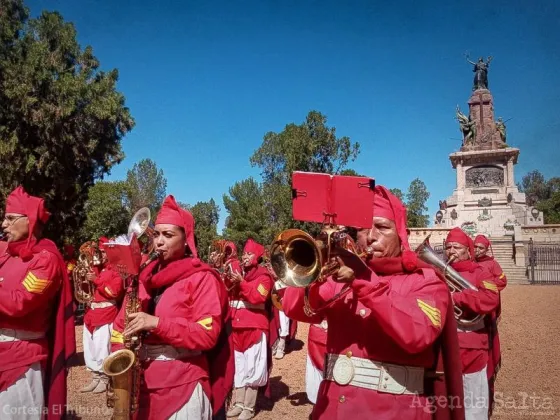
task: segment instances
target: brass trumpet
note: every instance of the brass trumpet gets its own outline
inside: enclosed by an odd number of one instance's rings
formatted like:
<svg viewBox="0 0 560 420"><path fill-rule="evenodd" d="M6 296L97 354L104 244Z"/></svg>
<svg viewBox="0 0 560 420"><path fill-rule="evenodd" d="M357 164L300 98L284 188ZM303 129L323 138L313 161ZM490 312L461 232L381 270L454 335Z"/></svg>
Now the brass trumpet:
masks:
<svg viewBox="0 0 560 420"><path fill-rule="evenodd" d="M446 262L442 261L429 244L429 234L420 245L415 250L418 258L430 265L441 275L445 278L448 287L451 293L460 292L464 290L472 290L476 291L479 290L449 265L455 260L456 257L452 257ZM468 327L474 325L483 319L484 315L478 315L470 319L463 318L463 310L455 305L454 307L455 317L458 324L464 327Z"/></svg>
<svg viewBox="0 0 560 420"><path fill-rule="evenodd" d="M277 236L270 249L270 265L275 276L281 284L290 287L306 288L316 281L323 281L339 269L340 265L332 257L338 255L351 258L364 265L363 255L358 254L355 243L342 227L326 225L316 239L300 229L289 229L282 232ZM281 302L278 298L277 291L275 287L272 294L276 295L277 307L281 308ZM306 299L306 312L310 314L314 313Z"/></svg>

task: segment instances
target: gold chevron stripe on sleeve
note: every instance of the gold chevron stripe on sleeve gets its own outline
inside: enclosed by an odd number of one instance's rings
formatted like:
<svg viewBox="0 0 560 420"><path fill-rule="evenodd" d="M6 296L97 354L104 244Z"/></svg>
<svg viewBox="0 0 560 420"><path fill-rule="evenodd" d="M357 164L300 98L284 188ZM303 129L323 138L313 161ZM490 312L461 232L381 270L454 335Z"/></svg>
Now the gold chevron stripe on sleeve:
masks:
<svg viewBox="0 0 560 420"><path fill-rule="evenodd" d="M116 344L124 344L124 338L122 333L118 331L113 329L111 332L111 337L110 342Z"/></svg>
<svg viewBox="0 0 560 420"><path fill-rule="evenodd" d="M105 293L110 296L113 297L115 297L115 295L111 290L110 288L106 286L104 289Z"/></svg>
<svg viewBox="0 0 560 420"><path fill-rule="evenodd" d="M269 291L261 284L259 284L258 288L257 286L257 291L264 297L268 296Z"/></svg>
<svg viewBox="0 0 560 420"><path fill-rule="evenodd" d="M212 317L208 317L201 320L197 321L197 323L207 330L211 330L212 328L212 321L213 323Z"/></svg>
<svg viewBox="0 0 560 420"><path fill-rule="evenodd" d="M497 292L498 292L498 288L497 287L494 283L487 281L483 281L482 283L484 287L485 288L492 291Z"/></svg>
<svg viewBox="0 0 560 420"><path fill-rule="evenodd" d="M441 313L439 309L430 305L423 301L417 298L417 302L419 307L432 323L435 327L441 327Z"/></svg>
<svg viewBox="0 0 560 420"><path fill-rule="evenodd" d="M505 277L505 273L504 275L503 271L499 277L499 279L503 279Z"/></svg>
<svg viewBox="0 0 560 420"><path fill-rule="evenodd" d="M28 272L22 282L22 284L27 291L31 293L41 294L47 288L50 283L50 281L46 279L40 279L33 274L32 272Z"/></svg>

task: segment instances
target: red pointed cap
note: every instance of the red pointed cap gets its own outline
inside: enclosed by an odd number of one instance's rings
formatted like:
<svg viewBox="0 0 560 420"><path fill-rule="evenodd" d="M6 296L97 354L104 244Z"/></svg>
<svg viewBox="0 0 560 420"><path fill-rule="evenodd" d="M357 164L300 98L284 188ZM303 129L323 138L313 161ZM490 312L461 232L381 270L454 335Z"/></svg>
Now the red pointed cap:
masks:
<svg viewBox="0 0 560 420"><path fill-rule="evenodd" d="M194 219L191 213L178 205L173 195L169 195L165 199L159 212L156 219L155 224L172 224L181 227L185 231L186 241L194 257L198 259L194 236Z"/></svg>
<svg viewBox="0 0 560 420"><path fill-rule="evenodd" d="M408 239L407 218L406 209L403 203L385 187L378 185L374 189L373 217L382 217L391 220L395 223L396 229L403 249L402 258L404 268L408 271L413 271L417 266L417 257L415 253L410 250Z"/></svg>
<svg viewBox="0 0 560 420"><path fill-rule="evenodd" d="M244 249L244 253L252 253L254 256L252 262L251 260L251 265L255 265L258 263L258 259L262 257L264 254L265 250L264 246L258 243L252 239L250 237L245 244Z"/></svg>
<svg viewBox="0 0 560 420"><path fill-rule="evenodd" d="M6 201L6 213L12 213L21 214L27 216L29 221L29 235L27 241L27 251L22 251L26 254L31 253L30 244L37 221L39 221L44 224L48 221L50 214L45 208L44 199L29 195L22 186L19 186L11 192Z"/></svg>
<svg viewBox="0 0 560 420"><path fill-rule="evenodd" d="M469 248L470 255L472 260L474 257L474 243L472 239L461 229L459 227L455 227L449 232L445 242L455 242L460 244Z"/></svg>

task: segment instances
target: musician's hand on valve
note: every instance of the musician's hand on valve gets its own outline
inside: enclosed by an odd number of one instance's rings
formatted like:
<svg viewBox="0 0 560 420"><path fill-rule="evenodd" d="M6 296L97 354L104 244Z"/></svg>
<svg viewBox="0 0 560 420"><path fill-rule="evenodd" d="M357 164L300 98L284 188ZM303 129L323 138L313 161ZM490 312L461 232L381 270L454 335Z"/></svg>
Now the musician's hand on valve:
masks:
<svg viewBox="0 0 560 420"><path fill-rule="evenodd" d="M155 329L158 325L159 321L159 317L158 317L141 312L129 314L128 319L128 324L124 332L124 336L128 337L132 336L138 332L143 331L149 331Z"/></svg>
<svg viewBox="0 0 560 420"><path fill-rule="evenodd" d="M230 275L230 281L233 283L239 283L243 281L243 277L240 273L232 271Z"/></svg>
<svg viewBox="0 0 560 420"><path fill-rule="evenodd" d="M96 277L94 273L90 271L86 274L86 278L88 281L92 282L94 281Z"/></svg>
<svg viewBox="0 0 560 420"><path fill-rule="evenodd" d="M340 267L337 271L333 273L332 278L334 281L342 283L348 283L352 282L355 278L355 274L354 270L344 264L344 263L340 257L336 257L336 261L337 261Z"/></svg>

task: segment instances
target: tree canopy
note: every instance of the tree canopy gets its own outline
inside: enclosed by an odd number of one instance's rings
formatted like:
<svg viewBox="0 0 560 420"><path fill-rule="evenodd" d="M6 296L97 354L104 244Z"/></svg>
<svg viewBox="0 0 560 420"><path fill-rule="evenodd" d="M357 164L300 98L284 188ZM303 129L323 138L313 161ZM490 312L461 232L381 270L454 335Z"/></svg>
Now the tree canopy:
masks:
<svg viewBox="0 0 560 420"><path fill-rule="evenodd" d="M88 240L97 240L100 236L113 237L127 232L127 229L131 219L131 214L124 204L126 192L126 183L122 181L111 182L99 181L94 186L89 189L89 195L85 207L86 218L81 230L80 242L84 242Z"/></svg>
<svg viewBox="0 0 560 420"><path fill-rule="evenodd" d="M270 214L265 197L263 186L252 178L250 178L237 182L229 189L229 194L224 194L223 199L224 205L229 214L225 224L224 235L226 238L235 242L239 249L242 249L243 244L248 238L252 238L262 244L268 245L274 234L273 229L270 225Z"/></svg>
<svg viewBox="0 0 560 420"><path fill-rule="evenodd" d="M519 190L526 194L527 204L534 207L543 212L545 223L560 223L560 177L553 177L548 180L537 170L533 170L525 175L522 180L518 185Z"/></svg>
<svg viewBox="0 0 560 420"><path fill-rule="evenodd" d="M127 172L126 183L126 205L132 213L143 207L148 207L152 214L152 218L154 218L162 203L166 195L167 181L162 170L158 168L155 162L150 159L144 159L137 163Z"/></svg>
<svg viewBox="0 0 560 420"><path fill-rule="evenodd" d="M425 214L428 210L426 203L430 196L430 195L424 182L418 178L416 178L410 183L406 196L407 218L407 223L408 227L427 227L429 223L429 215Z"/></svg>
<svg viewBox="0 0 560 420"><path fill-rule="evenodd" d="M64 237L73 236L79 229L84 219L84 207L90 187L124 157L120 140L134 127L134 121L125 103L124 96L116 90L118 70L102 71L91 47L81 48L76 39L76 31L73 24L66 22L58 12L44 12L36 19L28 19L28 12L21 0L0 0L0 162L3 169L0 175L0 206L4 206L5 196L18 185L22 185L29 193L45 197L47 206L52 213L46 234L61 243Z"/></svg>
<svg viewBox="0 0 560 420"><path fill-rule="evenodd" d="M191 212L195 220L195 230L196 244L199 257L200 258L206 261L208 258L208 253L211 243L218 237L217 228L219 220L219 208L213 199L206 202L201 201L191 206L181 203L181 206Z"/></svg>

